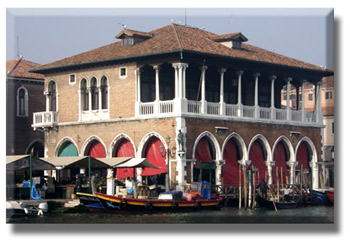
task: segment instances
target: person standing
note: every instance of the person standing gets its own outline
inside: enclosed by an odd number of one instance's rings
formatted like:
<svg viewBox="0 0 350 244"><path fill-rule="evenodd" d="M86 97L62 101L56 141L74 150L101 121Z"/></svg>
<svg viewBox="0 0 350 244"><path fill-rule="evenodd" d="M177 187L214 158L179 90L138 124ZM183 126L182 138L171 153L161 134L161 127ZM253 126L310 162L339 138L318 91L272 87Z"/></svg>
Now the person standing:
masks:
<svg viewBox="0 0 350 244"><path fill-rule="evenodd" d="M81 179L77 173L76 175L75 186L74 190L74 194L75 194L81 190L81 184L82 186Z"/></svg>

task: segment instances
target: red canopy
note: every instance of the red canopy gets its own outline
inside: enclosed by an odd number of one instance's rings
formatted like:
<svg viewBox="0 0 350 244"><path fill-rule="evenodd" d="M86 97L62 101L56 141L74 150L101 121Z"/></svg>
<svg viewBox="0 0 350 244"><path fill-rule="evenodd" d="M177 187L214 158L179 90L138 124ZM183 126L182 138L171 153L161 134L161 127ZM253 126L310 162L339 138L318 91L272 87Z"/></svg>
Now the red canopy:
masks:
<svg viewBox="0 0 350 244"><path fill-rule="evenodd" d="M211 156L208 139L205 137L203 137L198 143L196 147L195 155L196 163L194 166L196 168L200 167L199 166L199 162L212 162L213 160L212 156Z"/></svg>
<svg viewBox="0 0 350 244"><path fill-rule="evenodd" d="M296 169L301 169L301 165L303 165L303 169L308 169L308 150L307 146L305 142L302 142L299 146L298 150L297 151L296 159L298 162L298 166L297 164Z"/></svg>
<svg viewBox="0 0 350 244"><path fill-rule="evenodd" d="M286 162L287 155L286 154L285 148L282 142L280 141L276 146L275 148L273 157L275 162L275 167L273 167L272 172L273 180L273 184L276 184L277 182L276 171L276 167L278 167L279 183L281 183L281 168L282 166L283 182L286 183L286 177L285 179L286 173L289 177L289 173Z"/></svg>
<svg viewBox="0 0 350 244"><path fill-rule="evenodd" d="M232 139L227 142L227 143L224 150L223 158L226 162L223 166L223 180L224 184L239 184L239 166L237 158L237 146L234 140ZM242 182L243 180L243 170L241 173L242 177Z"/></svg>
<svg viewBox="0 0 350 244"><path fill-rule="evenodd" d="M163 146L163 147L165 151L165 148L162 142L157 138L153 137L149 142L146 148L145 153L146 157L150 163L157 167L161 167L158 169L147 167L142 171L141 176L148 176L160 174L167 173L167 166L165 161L166 159L166 155L162 156L160 152L160 146Z"/></svg>
<svg viewBox="0 0 350 244"><path fill-rule="evenodd" d="M265 172L267 172L267 168L265 162L264 156L263 149L261 145L258 140L255 140L251 146L249 154L249 159L251 160L251 164L250 167L255 166L258 168L258 173L256 178L257 180L257 182L262 179L265 175ZM260 175L260 177L258 180L258 176Z"/></svg>
<svg viewBox="0 0 350 244"><path fill-rule="evenodd" d="M100 142L96 141L94 141L90 147L88 155L94 158L104 158L106 157L106 153L104 147Z"/></svg>
<svg viewBox="0 0 350 244"><path fill-rule="evenodd" d="M118 157L135 157L135 154L134 149L131 143L131 142L126 139L123 139L119 144L116 150L115 156ZM134 169L132 168L120 168L115 171L117 171L116 175L118 179L125 179L129 177L134 177Z"/></svg>

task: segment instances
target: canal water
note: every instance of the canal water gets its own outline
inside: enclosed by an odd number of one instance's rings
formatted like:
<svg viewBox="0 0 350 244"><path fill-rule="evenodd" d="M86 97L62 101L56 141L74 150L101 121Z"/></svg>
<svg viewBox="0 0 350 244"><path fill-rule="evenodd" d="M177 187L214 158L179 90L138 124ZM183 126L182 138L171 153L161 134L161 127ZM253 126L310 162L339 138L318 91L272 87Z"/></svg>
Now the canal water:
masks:
<svg viewBox="0 0 350 244"><path fill-rule="evenodd" d="M7 218L7 223L47 223L92 224L143 224L147 223L154 224L191 224L206 223L210 224L239 223L297 223L301 224L308 223L334 223L334 206L307 206L295 209L288 209L275 211L266 209L254 209L240 210L236 207L224 207L220 210L204 210L197 211L159 212L135 212L113 213L95 213L86 211L82 205L73 209L67 209L59 211L53 211L42 216L20 216Z"/></svg>

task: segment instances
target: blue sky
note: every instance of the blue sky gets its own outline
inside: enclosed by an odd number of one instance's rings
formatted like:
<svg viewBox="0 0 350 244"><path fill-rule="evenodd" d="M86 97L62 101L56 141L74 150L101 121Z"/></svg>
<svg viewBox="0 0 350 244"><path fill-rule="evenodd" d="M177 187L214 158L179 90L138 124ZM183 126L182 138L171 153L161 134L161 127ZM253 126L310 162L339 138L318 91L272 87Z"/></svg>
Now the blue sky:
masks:
<svg viewBox="0 0 350 244"><path fill-rule="evenodd" d="M283 9L261 8L238 9L230 8L222 9L166 8L162 9L156 8L139 9L135 8L115 9L42 9L8 8L6 18L6 60L17 58L17 36L19 40L19 52L25 59L43 64L99 47L115 41L114 37L122 28L121 24L126 24L127 28L144 31L155 29L174 22L205 29L212 32L220 34L241 31L248 39L250 44L310 63L333 68L333 46L334 42L333 33L333 10L321 8L309 9L293 9L287 8Z"/></svg>

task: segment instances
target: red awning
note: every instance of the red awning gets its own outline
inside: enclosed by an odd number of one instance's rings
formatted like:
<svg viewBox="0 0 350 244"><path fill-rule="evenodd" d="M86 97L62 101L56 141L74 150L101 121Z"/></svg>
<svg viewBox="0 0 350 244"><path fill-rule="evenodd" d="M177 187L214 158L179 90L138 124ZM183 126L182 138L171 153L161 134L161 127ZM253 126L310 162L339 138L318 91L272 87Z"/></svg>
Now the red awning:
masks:
<svg viewBox="0 0 350 244"><path fill-rule="evenodd" d="M89 152L89 156L93 157L94 158L104 158L106 157L106 153L104 147L100 142L96 141L91 145Z"/></svg>
<svg viewBox="0 0 350 244"><path fill-rule="evenodd" d="M283 183L286 183L286 174L287 174L289 178L289 173L286 162L287 155L286 154L285 148L282 142L279 142L276 146L274 152L273 158L275 162L275 167L272 168L273 184L277 184L276 169L277 166L278 168L279 183L281 183L281 166L282 168Z"/></svg>
<svg viewBox="0 0 350 244"><path fill-rule="evenodd" d="M199 162L213 162L213 159L210 152L210 146L207 138L205 137L203 137L198 143L196 147L195 155L196 163L194 166L196 168L200 167L199 166Z"/></svg>
<svg viewBox="0 0 350 244"><path fill-rule="evenodd" d="M160 152L160 146L163 146L163 147L165 151L165 148L162 142L158 139L159 138L154 137L149 142L145 151L145 155L149 162L155 166L160 168L158 169L147 167L142 171L141 176L148 176L160 174L167 173L167 166L165 161L166 159L166 155L162 156Z"/></svg>
<svg viewBox="0 0 350 244"><path fill-rule="evenodd" d="M227 142L227 143L224 150L223 159L225 160L225 164L223 166L223 180L224 184L239 184L239 166L237 158L237 146L234 140L232 139ZM242 177L241 179L243 182L243 170L241 173Z"/></svg>
<svg viewBox="0 0 350 244"><path fill-rule="evenodd" d="M267 168L265 162L264 156L263 149L261 145L258 140L255 140L251 146L249 154L249 158L251 161L251 163L250 167L254 166L253 165L257 167L258 169L257 177L256 178L257 182L265 177L265 172L267 172Z"/></svg>
<svg viewBox="0 0 350 244"><path fill-rule="evenodd" d="M297 164L296 169L301 169L301 165L303 165L303 169L308 169L308 150L307 146L305 142L302 142L299 146L298 150L297 151L296 159L298 162L298 166Z"/></svg>
<svg viewBox="0 0 350 244"><path fill-rule="evenodd" d="M135 154L134 149L131 143L131 142L126 139L123 139L119 144L115 154L116 157L135 157ZM132 168L120 168L116 170L116 177L119 179L125 179L129 177L134 177L134 169Z"/></svg>

